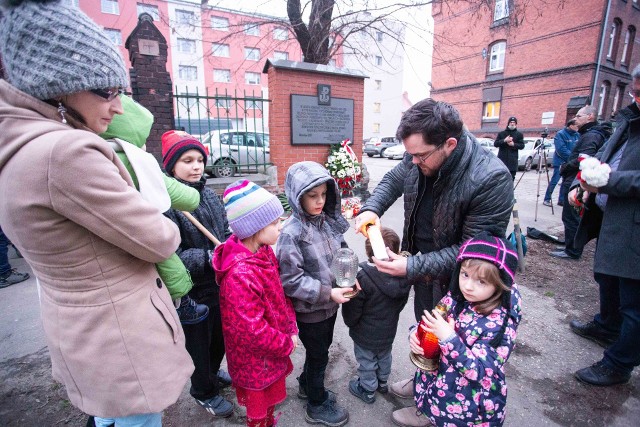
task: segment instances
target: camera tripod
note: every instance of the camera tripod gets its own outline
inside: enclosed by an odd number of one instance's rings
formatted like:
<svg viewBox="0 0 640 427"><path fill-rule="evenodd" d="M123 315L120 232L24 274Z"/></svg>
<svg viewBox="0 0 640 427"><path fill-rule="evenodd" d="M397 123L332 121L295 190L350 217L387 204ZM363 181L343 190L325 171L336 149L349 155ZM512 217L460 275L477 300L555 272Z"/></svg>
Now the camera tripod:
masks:
<svg viewBox="0 0 640 427"><path fill-rule="evenodd" d="M533 159L537 154L538 158L537 169L538 177L537 181L536 200L536 205L535 212L534 221L537 221L539 199L540 197L540 176L542 173L542 166L544 165L546 173L547 185L549 185L550 181L546 149L544 147L545 141L548 134L546 129L541 135L542 139L539 145L535 149L533 153ZM514 192L515 190L527 171L526 166L524 170L514 187ZM555 214L554 209L553 202L551 205L552 216Z"/></svg>

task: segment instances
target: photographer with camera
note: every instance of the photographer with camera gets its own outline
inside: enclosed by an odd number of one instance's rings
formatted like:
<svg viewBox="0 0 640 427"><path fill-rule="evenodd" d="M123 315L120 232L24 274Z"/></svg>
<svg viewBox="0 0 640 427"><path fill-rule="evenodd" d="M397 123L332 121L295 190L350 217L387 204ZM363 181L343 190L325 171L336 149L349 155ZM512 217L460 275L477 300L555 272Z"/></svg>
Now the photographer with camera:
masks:
<svg viewBox="0 0 640 427"><path fill-rule="evenodd" d="M499 133L494 143L494 146L499 148L498 158L508 167L514 181L518 167L518 151L524 148L523 134L517 130L517 118L513 116L509 118L507 128Z"/></svg>
<svg viewBox="0 0 640 427"><path fill-rule="evenodd" d="M546 206L552 206L552 195L554 190L560 179L560 170L563 164L567 162L573 148L579 139L578 126L575 119L572 119L567 122L566 127L558 132L554 138L555 154L554 152L553 163L554 171L550 182L547 188L543 204ZM558 205L563 206L563 186L560 187L558 198Z"/></svg>

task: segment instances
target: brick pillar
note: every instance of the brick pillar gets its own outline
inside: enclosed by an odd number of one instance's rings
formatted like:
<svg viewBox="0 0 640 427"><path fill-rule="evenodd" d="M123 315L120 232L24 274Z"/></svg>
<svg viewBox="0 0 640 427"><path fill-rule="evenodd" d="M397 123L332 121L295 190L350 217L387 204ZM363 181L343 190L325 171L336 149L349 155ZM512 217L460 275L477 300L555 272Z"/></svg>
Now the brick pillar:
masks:
<svg viewBox="0 0 640 427"><path fill-rule="evenodd" d="M294 163L304 160L315 161L324 165L329 152L330 144L296 145L292 144L291 125L291 94L300 95L317 96L317 84L326 84L331 85L331 97L353 99L353 142L351 147L362 162L364 82L364 75L323 65L310 64L281 60L267 60L263 72L268 74L269 97L271 101L269 109L270 160L278 168L277 175L278 185L283 186L287 169ZM339 144L341 140L335 140L333 144Z"/></svg>
<svg viewBox="0 0 640 427"><path fill-rule="evenodd" d="M125 46L129 53L129 58L132 65L130 72L132 94L134 99L149 110L154 116L155 120L146 145L147 151L153 154L160 163L162 161L160 140L163 133L174 128L173 101L172 85L170 74L167 70L168 48L165 38L154 24L151 15L144 13L138 17L138 24L126 40Z"/></svg>

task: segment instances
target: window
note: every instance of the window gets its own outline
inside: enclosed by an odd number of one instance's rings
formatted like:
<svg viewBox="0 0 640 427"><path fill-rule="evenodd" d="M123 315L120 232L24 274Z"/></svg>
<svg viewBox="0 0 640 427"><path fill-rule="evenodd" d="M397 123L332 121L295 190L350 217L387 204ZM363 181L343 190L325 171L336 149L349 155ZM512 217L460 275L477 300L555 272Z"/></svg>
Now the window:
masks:
<svg viewBox="0 0 640 427"><path fill-rule="evenodd" d="M382 64L382 57L380 56L376 56L375 59L375 63L377 66L381 66Z"/></svg>
<svg viewBox="0 0 640 427"><path fill-rule="evenodd" d="M636 32L635 27L629 26L625 35L625 37L622 54L621 59L621 63L627 65L629 64L632 52Z"/></svg>
<svg viewBox="0 0 640 427"><path fill-rule="evenodd" d="M260 75L259 73L251 72L246 72L245 75L245 83L248 85L259 85L260 83Z"/></svg>
<svg viewBox="0 0 640 427"><path fill-rule="evenodd" d="M606 110L606 103L609 92L610 86L610 82L606 81L604 81L601 85L600 89L599 100L598 113L598 117L603 117L603 114Z"/></svg>
<svg viewBox="0 0 640 427"><path fill-rule="evenodd" d="M504 67L506 46L506 42L502 41L496 43L491 47L490 52L489 72L499 72L503 71Z"/></svg>
<svg viewBox="0 0 640 427"><path fill-rule="evenodd" d="M274 59L279 60L288 60L289 58L288 52L276 51L274 51Z"/></svg>
<svg viewBox="0 0 640 427"><path fill-rule="evenodd" d="M179 52L184 53L192 54L195 53L196 49L196 44L195 40L186 39L182 38L178 38L177 41L177 47Z"/></svg>
<svg viewBox="0 0 640 427"><path fill-rule="evenodd" d="M609 45L607 53L607 59L615 62L615 58L617 51L617 47L621 25L621 21L617 18L611 23L611 30L609 36Z"/></svg>
<svg viewBox="0 0 640 427"><path fill-rule="evenodd" d="M244 32L246 35L259 36L260 34L260 27L258 23L245 23L244 26Z"/></svg>
<svg viewBox="0 0 640 427"><path fill-rule="evenodd" d="M379 42L383 41L383 33L379 31L377 31L376 34L376 40Z"/></svg>
<svg viewBox="0 0 640 427"><path fill-rule="evenodd" d="M211 16L211 28L215 30L222 31L229 31L229 21L227 18L215 16Z"/></svg>
<svg viewBox="0 0 640 427"><path fill-rule="evenodd" d="M484 103L483 108L483 120L499 119L500 109L500 101L495 101L489 102Z"/></svg>
<svg viewBox="0 0 640 427"><path fill-rule="evenodd" d="M214 69L214 82L225 83L230 83L231 81L231 74L229 69Z"/></svg>
<svg viewBox="0 0 640 427"><path fill-rule="evenodd" d="M119 15L119 10L118 1L116 0L101 0L101 12L104 13Z"/></svg>
<svg viewBox="0 0 640 427"><path fill-rule="evenodd" d="M263 101L259 100L246 100L245 103L246 109L263 110Z"/></svg>
<svg viewBox="0 0 640 427"><path fill-rule="evenodd" d="M285 28L279 27L275 27L273 31L273 38L277 40L288 40L288 38L289 34L287 29Z"/></svg>
<svg viewBox="0 0 640 427"><path fill-rule="evenodd" d="M154 5L144 4L138 3L137 6L137 15L139 16L143 13L147 13L152 16L154 21L159 21L159 12L158 7Z"/></svg>
<svg viewBox="0 0 640 427"><path fill-rule="evenodd" d="M372 129L373 131L373 133L379 133L380 131L380 123L373 123Z"/></svg>
<svg viewBox="0 0 640 427"><path fill-rule="evenodd" d="M183 80L188 80L190 81L197 80L197 67L195 66L186 66L180 65L179 68L179 78Z"/></svg>
<svg viewBox="0 0 640 427"><path fill-rule="evenodd" d="M622 86L617 86L613 101L611 112L612 117L616 112L617 112L620 107L620 105L623 95L624 87Z"/></svg>
<svg viewBox="0 0 640 427"><path fill-rule="evenodd" d="M381 111L381 103L379 102L374 102L373 105L373 111L376 113L380 113Z"/></svg>
<svg viewBox="0 0 640 427"><path fill-rule="evenodd" d="M218 107L228 109L231 107L231 100L227 97L217 97L215 103L216 107Z"/></svg>
<svg viewBox="0 0 640 427"><path fill-rule="evenodd" d="M122 41L121 34L120 30L116 29L111 29L105 28L104 31L107 36L114 44L118 46L122 45Z"/></svg>
<svg viewBox="0 0 640 427"><path fill-rule="evenodd" d="M246 47L244 48L245 58L248 60L259 61L260 57L260 49L256 48L252 48Z"/></svg>
<svg viewBox="0 0 640 427"><path fill-rule="evenodd" d="M229 57L230 55L229 45L227 44L213 43L212 46L212 55L218 57Z"/></svg>
<svg viewBox="0 0 640 427"><path fill-rule="evenodd" d="M78 8L79 6L79 0L63 0L62 3L68 6L72 6Z"/></svg>
<svg viewBox="0 0 640 427"><path fill-rule="evenodd" d="M382 88L382 81L380 80L375 80L375 89L377 90L381 90Z"/></svg>
<svg viewBox="0 0 640 427"><path fill-rule="evenodd" d="M193 12L175 9L176 16L176 20L177 24L184 25L191 25L194 21L195 20L195 16Z"/></svg>
<svg viewBox="0 0 640 427"><path fill-rule="evenodd" d="M494 15L494 21L497 21L508 17L509 13L508 0L496 0L495 4Z"/></svg>

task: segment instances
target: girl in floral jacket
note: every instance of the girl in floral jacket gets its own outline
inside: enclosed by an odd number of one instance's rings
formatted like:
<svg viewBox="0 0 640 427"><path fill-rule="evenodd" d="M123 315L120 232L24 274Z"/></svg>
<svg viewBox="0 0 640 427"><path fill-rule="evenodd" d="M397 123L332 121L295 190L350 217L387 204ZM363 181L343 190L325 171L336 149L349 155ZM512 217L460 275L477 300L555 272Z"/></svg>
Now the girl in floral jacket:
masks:
<svg viewBox="0 0 640 427"><path fill-rule="evenodd" d="M517 328L521 318L521 301L517 286L513 281L517 262L517 254L505 240L483 232L461 246L449 293L440 301L446 305L448 316L444 318L437 313L424 312L423 321L427 324L425 329L438 336L441 352L438 370L431 372L417 370L415 377L415 401L419 410L430 418L431 422L439 426L501 426L504 421L507 392L504 370L504 366L514 346ZM414 353L423 354L414 330L410 336L411 349Z"/></svg>
<svg viewBox="0 0 640 427"><path fill-rule="evenodd" d="M223 199L228 219L233 235L215 250L212 262L220 288L220 305L228 368L239 403L247 408L247 426L275 426L274 412L275 406L286 398L285 377L291 372L293 367L289 357L297 345L297 329L294 310L290 301L285 297L280 279L277 260L270 246L276 243L281 228L280 217L284 212L278 198L250 181L244 180L233 183L225 190Z"/></svg>

